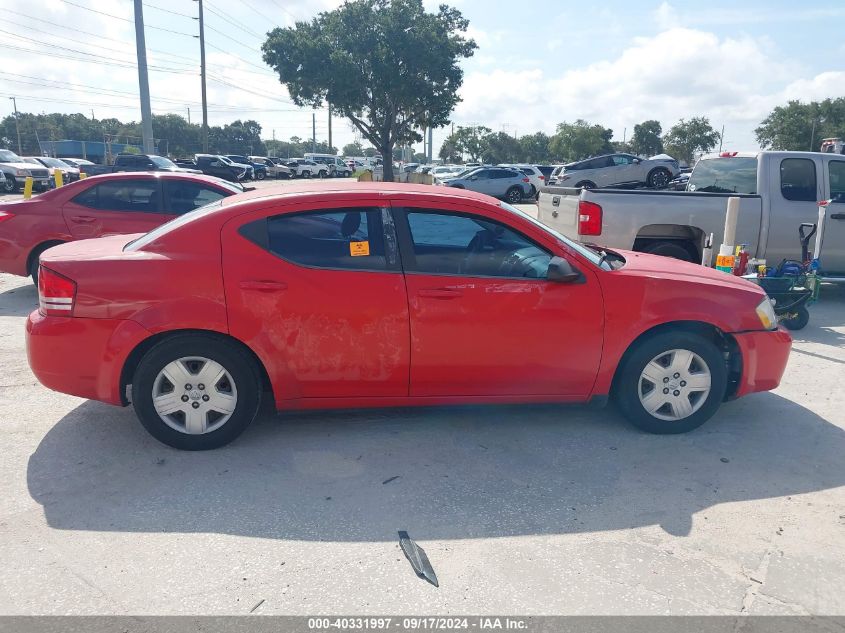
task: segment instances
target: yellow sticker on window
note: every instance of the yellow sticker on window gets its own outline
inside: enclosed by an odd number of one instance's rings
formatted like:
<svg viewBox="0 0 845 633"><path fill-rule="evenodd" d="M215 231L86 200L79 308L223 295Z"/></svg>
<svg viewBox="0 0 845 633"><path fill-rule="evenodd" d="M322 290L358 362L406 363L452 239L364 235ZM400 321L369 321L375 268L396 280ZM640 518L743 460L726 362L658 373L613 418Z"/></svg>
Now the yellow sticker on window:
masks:
<svg viewBox="0 0 845 633"><path fill-rule="evenodd" d="M359 241L357 242L350 242L349 246L350 248L350 255L354 257L357 256L367 256L370 254L369 243L368 241Z"/></svg>

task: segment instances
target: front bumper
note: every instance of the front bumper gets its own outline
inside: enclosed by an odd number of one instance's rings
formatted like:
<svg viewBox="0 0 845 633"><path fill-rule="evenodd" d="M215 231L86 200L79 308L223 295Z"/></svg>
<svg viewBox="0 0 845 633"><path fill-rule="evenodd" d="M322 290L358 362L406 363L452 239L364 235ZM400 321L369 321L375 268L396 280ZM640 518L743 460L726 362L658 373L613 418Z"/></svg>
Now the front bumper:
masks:
<svg viewBox="0 0 845 633"><path fill-rule="evenodd" d="M786 367L791 349L792 339L789 333L783 327L776 330L748 332L732 334L740 349L742 361L742 371L736 396L740 397L750 393L771 390L778 387Z"/></svg>
<svg viewBox="0 0 845 633"><path fill-rule="evenodd" d="M26 345L29 364L37 379L45 386L53 390L81 397L119 405L124 403L121 392L121 373L129 353L152 334L136 322L128 320L43 316L36 310L29 315L26 324Z"/></svg>

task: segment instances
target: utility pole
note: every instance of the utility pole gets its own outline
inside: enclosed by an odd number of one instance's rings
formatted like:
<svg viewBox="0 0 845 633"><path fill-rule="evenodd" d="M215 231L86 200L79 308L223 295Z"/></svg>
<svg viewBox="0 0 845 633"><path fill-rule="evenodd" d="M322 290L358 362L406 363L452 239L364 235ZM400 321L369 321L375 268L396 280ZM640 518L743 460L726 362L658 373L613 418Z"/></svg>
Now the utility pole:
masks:
<svg viewBox="0 0 845 633"><path fill-rule="evenodd" d="M16 97L9 97L13 102L14 111L15 117L16 130L17 134L18 150L19 155L23 153L22 150L21 136L20 133L18 117L18 113L16 105Z"/></svg>
<svg viewBox="0 0 845 633"><path fill-rule="evenodd" d="M191 123L191 115L190 108L189 106L185 106L187 107L187 119L189 126Z"/></svg>
<svg viewBox="0 0 845 633"><path fill-rule="evenodd" d="M312 111L312 153L316 153L316 113Z"/></svg>
<svg viewBox="0 0 845 633"><path fill-rule="evenodd" d="M428 148L427 161L430 165L433 161L433 129L429 124L428 131Z"/></svg>
<svg viewBox="0 0 845 633"><path fill-rule="evenodd" d="M208 127L207 104L206 77L205 45L204 38L203 0L197 0L198 4L199 37L200 45L201 79L202 122L203 153L208 153Z"/></svg>
<svg viewBox="0 0 845 633"><path fill-rule="evenodd" d="M720 135L719 149L719 153L723 152L722 151L723 144L724 138L724 124L723 124Z"/></svg>
<svg viewBox="0 0 845 633"><path fill-rule="evenodd" d="M813 119L811 137L809 150L807 151L813 151L813 146L815 135L816 122L816 118Z"/></svg>
<svg viewBox="0 0 845 633"><path fill-rule="evenodd" d="M143 17L143 9L142 0L134 0L134 9L139 86L141 105L142 131L144 152L148 154L155 153L152 126L152 118L147 67Z"/></svg>
<svg viewBox="0 0 845 633"><path fill-rule="evenodd" d="M332 142L332 122L331 105L328 101L328 140L329 152L331 152Z"/></svg>

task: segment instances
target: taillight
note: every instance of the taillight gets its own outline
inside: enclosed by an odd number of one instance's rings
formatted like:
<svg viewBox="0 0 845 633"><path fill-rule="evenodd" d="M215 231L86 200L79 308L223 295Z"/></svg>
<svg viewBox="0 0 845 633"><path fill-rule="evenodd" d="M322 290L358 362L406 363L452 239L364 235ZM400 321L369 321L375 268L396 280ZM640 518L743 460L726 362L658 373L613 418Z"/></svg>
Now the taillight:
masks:
<svg viewBox="0 0 845 633"><path fill-rule="evenodd" d="M522 179L522 182L527 183L531 182L530 181L530 179L526 177Z"/></svg>
<svg viewBox="0 0 845 633"><path fill-rule="evenodd" d="M77 287L74 281L47 268L40 266L38 280L40 314L47 316L72 316Z"/></svg>
<svg viewBox="0 0 845 633"><path fill-rule="evenodd" d="M543 181L545 180L545 176L541 174L540 176L539 174L539 178L542 182Z"/></svg>
<svg viewBox="0 0 845 633"><path fill-rule="evenodd" d="M10 212L6 211L0 211L0 223L13 218L14 214Z"/></svg>
<svg viewBox="0 0 845 633"><path fill-rule="evenodd" d="M580 200L578 206L578 234L596 236L601 235L602 231L602 209L600 205L592 202Z"/></svg>

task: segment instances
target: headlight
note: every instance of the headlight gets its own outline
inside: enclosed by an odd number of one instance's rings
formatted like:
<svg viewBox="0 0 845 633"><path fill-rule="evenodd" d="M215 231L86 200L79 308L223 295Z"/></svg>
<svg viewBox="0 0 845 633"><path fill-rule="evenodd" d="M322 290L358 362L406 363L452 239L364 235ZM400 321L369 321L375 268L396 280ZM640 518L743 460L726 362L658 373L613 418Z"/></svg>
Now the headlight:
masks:
<svg viewBox="0 0 845 633"><path fill-rule="evenodd" d="M17 176L21 176L25 177L30 175L28 171L23 169L15 169L15 175Z"/></svg>
<svg viewBox="0 0 845 633"><path fill-rule="evenodd" d="M765 329L770 330L777 328L777 320L772 303L767 295L760 304L756 308L756 313L762 324Z"/></svg>

